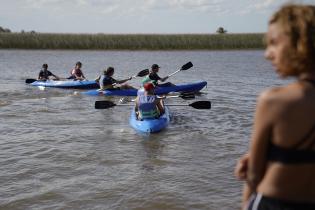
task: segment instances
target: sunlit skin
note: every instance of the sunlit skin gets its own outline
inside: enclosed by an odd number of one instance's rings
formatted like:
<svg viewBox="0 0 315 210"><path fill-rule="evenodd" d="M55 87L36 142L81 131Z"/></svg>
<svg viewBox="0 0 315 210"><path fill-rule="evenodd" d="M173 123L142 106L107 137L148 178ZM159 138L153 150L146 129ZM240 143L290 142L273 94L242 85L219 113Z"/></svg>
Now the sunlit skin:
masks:
<svg viewBox="0 0 315 210"><path fill-rule="evenodd" d="M314 71L306 71L306 72L295 75L297 80L289 85L267 89L258 98L250 147L249 152L240 159L235 170L235 174L238 179L247 181L243 193L243 208L245 207L250 195L255 192L258 192L265 196L281 199L299 202L315 202L315 169L314 164L287 164L280 162L269 162L266 155L270 141L274 144L285 148L289 148L299 143L308 132L310 132L314 125L315 113L315 86L306 80L315 80L315 75ZM291 76L287 73L290 68L290 53L294 52L294 48L292 48L289 35L284 33L280 25L276 23L271 23L268 29L267 36L267 46L264 57L270 61L278 74L282 77ZM303 148L312 149L308 147L315 140L315 131L308 139L307 138L300 149ZM313 147L315 151L315 144Z"/></svg>

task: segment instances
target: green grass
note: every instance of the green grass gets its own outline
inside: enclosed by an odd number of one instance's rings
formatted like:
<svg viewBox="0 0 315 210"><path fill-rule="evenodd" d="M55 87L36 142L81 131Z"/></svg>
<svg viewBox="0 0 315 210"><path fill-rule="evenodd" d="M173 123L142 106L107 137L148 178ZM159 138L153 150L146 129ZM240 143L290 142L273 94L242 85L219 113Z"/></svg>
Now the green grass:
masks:
<svg viewBox="0 0 315 210"><path fill-rule="evenodd" d="M260 33L254 34L59 34L37 33L0 33L0 49L73 49L106 50L212 50L235 49L264 49L263 38L264 35Z"/></svg>

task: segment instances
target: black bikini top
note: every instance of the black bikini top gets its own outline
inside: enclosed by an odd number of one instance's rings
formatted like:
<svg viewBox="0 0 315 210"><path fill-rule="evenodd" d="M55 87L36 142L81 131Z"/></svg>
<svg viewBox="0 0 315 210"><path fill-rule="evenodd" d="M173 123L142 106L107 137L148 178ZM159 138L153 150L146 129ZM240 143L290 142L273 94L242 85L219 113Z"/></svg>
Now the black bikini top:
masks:
<svg viewBox="0 0 315 210"><path fill-rule="evenodd" d="M308 139L309 139L312 134L314 134L315 130L315 125L314 125L304 138L291 148L284 148L276 145L271 142L270 142L267 156L268 160L273 161L289 164L308 163L315 163L315 150L311 148L313 148L315 144L315 139L313 139L313 141L309 143L308 148L309 149L297 149ZM313 80L305 79L305 81L309 82L313 85L315 86L315 81Z"/></svg>

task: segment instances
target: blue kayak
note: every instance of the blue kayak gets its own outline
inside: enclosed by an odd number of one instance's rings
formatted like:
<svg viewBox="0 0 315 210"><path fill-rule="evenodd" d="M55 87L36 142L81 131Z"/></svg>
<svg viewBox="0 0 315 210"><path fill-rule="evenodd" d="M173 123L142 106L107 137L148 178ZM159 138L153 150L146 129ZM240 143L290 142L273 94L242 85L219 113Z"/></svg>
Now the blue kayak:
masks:
<svg viewBox="0 0 315 210"><path fill-rule="evenodd" d="M156 95L160 95L167 94L171 92L195 92L199 91L207 85L207 81L203 81L201 82L191 83L185 84L181 84L173 86L163 87L156 87L155 89L155 93ZM137 89L122 89L124 90L117 89L113 89L111 90L106 90L102 91L98 90L92 90L84 92L82 93L84 94L94 96L100 96L104 95L109 96L137 96Z"/></svg>
<svg viewBox="0 0 315 210"><path fill-rule="evenodd" d="M150 119L138 120L136 116L136 113L134 108L132 109L129 121L130 125L137 131L145 133L155 133L160 131L164 129L169 125L170 119L170 115L168 107L165 106L165 113L157 119Z"/></svg>
<svg viewBox="0 0 315 210"><path fill-rule="evenodd" d="M36 81L31 83L32 86L36 86L51 87L60 88L79 89L92 89L99 88L99 86L94 80L90 81L83 81L75 80L77 81L69 80L48 80L46 81Z"/></svg>

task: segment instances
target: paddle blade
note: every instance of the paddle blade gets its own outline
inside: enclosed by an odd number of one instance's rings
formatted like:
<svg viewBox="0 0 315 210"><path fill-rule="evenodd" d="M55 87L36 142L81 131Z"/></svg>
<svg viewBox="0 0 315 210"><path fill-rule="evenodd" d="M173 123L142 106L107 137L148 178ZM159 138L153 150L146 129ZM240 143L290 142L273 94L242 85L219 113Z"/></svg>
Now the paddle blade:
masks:
<svg viewBox="0 0 315 210"><path fill-rule="evenodd" d="M195 94L193 93L182 93L178 96L181 98L187 100L191 99L195 99Z"/></svg>
<svg viewBox="0 0 315 210"><path fill-rule="evenodd" d="M27 79L26 78L25 83L29 84L34 82L38 80L35 79Z"/></svg>
<svg viewBox="0 0 315 210"><path fill-rule="evenodd" d="M180 71L181 70L187 70L191 68L192 66L193 68L193 66L192 62L189 62L185 64L181 67Z"/></svg>
<svg viewBox="0 0 315 210"><path fill-rule="evenodd" d="M110 108L116 106L116 104L110 101L95 101L95 109L105 109Z"/></svg>
<svg viewBox="0 0 315 210"><path fill-rule="evenodd" d="M145 69L141 71L135 76L142 77L143 77L149 74L149 69Z"/></svg>
<svg viewBox="0 0 315 210"><path fill-rule="evenodd" d="M211 109L211 102L209 101L197 101L188 105L196 109Z"/></svg>

